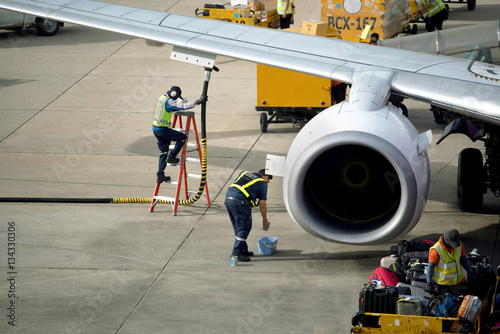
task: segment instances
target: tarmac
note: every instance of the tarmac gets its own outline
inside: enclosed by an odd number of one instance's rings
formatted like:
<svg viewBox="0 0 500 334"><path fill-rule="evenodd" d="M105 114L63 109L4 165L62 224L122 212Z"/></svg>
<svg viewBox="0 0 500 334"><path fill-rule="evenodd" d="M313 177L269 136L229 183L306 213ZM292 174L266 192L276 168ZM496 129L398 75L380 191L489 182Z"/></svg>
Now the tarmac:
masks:
<svg viewBox="0 0 500 334"><path fill-rule="evenodd" d="M255 255L251 261L232 268L229 257L235 239L224 205L225 191L240 171L262 169L267 154L285 155L299 129L291 124L270 124L268 133L261 133L256 103L255 64L218 56L216 63L221 72L212 72L207 113L209 208L205 196L192 206L180 206L175 217L169 204L158 204L152 214L145 204L0 203L0 333L316 333L349 333L352 315L358 310L359 290L396 241L374 246L352 246L327 242L311 236L294 223L284 208L281 179L277 177L270 182L268 204L271 227L266 233L260 229L260 213L254 210L254 227L248 241L251 250L258 252L258 240L264 236L278 237L277 251L273 256ZM46 38L23 32L0 31L0 197L85 198L152 197L159 153L151 126L156 99L173 85L179 85L192 102L201 95L204 73L201 67L169 60L170 46L149 47L144 40L68 24L56 36ZM498 199L489 193L485 198L485 214L460 212L456 204L457 155L465 147L484 148L480 142L473 143L463 135L452 135L437 147L436 142L443 132L443 126L435 124L428 104L406 100L410 119L419 131L433 130L434 140L428 150L431 162L431 187L426 209L419 224L404 239L437 239L447 228L459 229L467 251L477 248L480 253L491 257L495 269L500 263ZM451 5L450 19L444 23L445 29L499 18L500 7L495 0L483 0L469 13L466 3ZM111 2L194 16L195 4L187 0L115 1ZM320 20L320 1L296 1L295 26L308 19ZM162 184L160 195L173 196L174 186ZM178 170L169 166L166 173L174 176ZM200 129L199 107L195 108Z"/></svg>

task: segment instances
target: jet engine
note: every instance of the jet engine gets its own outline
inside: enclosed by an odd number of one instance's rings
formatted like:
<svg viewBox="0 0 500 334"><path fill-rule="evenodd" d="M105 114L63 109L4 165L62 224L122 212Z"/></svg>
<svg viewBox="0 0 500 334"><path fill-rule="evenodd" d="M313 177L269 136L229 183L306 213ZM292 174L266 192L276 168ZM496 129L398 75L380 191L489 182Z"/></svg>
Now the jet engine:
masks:
<svg viewBox="0 0 500 334"><path fill-rule="evenodd" d="M288 211L297 224L312 235L335 242L350 244L372 244L390 241L409 232L418 222L424 210L428 194L430 177L429 162L426 149L432 139L430 131L419 135L415 128L399 109L389 104L377 111L351 111L351 106L345 102L331 107L313 118L298 134L292 144L282 167L284 201Z"/></svg>

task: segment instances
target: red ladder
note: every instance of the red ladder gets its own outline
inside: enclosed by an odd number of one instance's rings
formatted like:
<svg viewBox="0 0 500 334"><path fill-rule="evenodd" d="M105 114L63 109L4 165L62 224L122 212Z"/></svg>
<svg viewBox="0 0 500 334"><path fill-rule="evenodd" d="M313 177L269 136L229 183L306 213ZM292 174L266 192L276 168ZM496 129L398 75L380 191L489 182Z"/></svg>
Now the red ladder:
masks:
<svg viewBox="0 0 500 334"><path fill-rule="evenodd" d="M190 174L186 172L186 161L199 163L201 168L203 169L202 160L202 152L195 119L194 115L195 113L191 111L176 111L173 116L172 125L172 129L186 133L187 138L182 150L180 160L178 164L168 164L166 165L180 167L179 169L177 181L168 181L165 183L176 184L176 188L175 197L158 196L161 183L156 183L154 193L150 207L149 212L153 212L156 204L160 201L166 201L173 205L173 210L172 215L176 216L179 203L180 203L180 195L183 182L184 184L184 194L186 202L189 198L189 193L198 193L195 191L188 191L187 181L187 177L191 177L201 179L201 175ZM198 158L187 157L187 148L188 146L197 148L198 154ZM207 206L210 207L210 201L207 182L205 180L204 191L207 202ZM190 132L194 132L196 140L196 144L188 144ZM181 115L187 117L185 130L183 128ZM175 128L178 119L179 123L179 128ZM191 123L193 126L193 130L190 130Z"/></svg>

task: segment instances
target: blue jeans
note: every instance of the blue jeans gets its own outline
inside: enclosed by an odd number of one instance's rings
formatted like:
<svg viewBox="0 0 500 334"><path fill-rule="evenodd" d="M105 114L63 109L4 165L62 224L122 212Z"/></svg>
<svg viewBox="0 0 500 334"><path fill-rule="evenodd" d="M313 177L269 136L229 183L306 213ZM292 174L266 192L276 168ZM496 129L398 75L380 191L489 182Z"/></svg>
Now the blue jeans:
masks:
<svg viewBox="0 0 500 334"><path fill-rule="evenodd" d="M187 138L187 137L184 133L174 130L170 128L163 128L159 130L152 130L158 142L158 147L160 151L159 163L157 175L163 174L166 167L167 158L175 158L182 148ZM176 143L173 150L168 154L171 141L175 141Z"/></svg>
<svg viewBox="0 0 500 334"><path fill-rule="evenodd" d="M226 199L225 204L234 230L235 236L235 242L233 248L232 255L246 254L248 251L248 246L246 240L251 230L252 226L252 222L251 207L234 200Z"/></svg>

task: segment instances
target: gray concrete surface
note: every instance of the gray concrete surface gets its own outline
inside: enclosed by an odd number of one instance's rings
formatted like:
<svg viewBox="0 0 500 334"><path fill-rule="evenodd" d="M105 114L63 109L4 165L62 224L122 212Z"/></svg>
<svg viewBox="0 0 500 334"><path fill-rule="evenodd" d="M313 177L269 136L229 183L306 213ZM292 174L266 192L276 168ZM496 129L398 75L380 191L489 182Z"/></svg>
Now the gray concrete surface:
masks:
<svg viewBox="0 0 500 334"><path fill-rule="evenodd" d="M311 236L294 224L284 208L279 177L271 182L268 203L272 225L267 233L255 228L249 236L249 245L255 252L261 236L279 237L277 254L269 257L257 256L249 263L236 267L230 267L229 256L233 242L233 234L223 203L225 190L240 170L260 170L268 153L284 155L298 130L289 124L271 124L268 133L261 134L255 104L256 89L254 64L221 57L216 60L221 72L213 74L209 93L208 116L209 188L213 206L207 208L204 198L191 207L181 207L174 218L168 205L158 205L154 213L149 213L149 204L72 204L0 203L0 333L349 333L351 315L358 310L358 291L393 243L359 247L324 242ZM151 130L152 115L157 97L172 85L179 85L192 101L200 95L203 79L203 69L168 60L170 47L148 47L143 40L68 24L56 37L45 38L0 30L0 197L150 197L154 189L158 152ZM420 224L404 238L437 238L446 228L455 227L461 232L467 249L478 248L481 253L492 257L498 228L497 198L488 195L485 215L460 212L455 203L457 156L463 147L482 147L458 134L435 146L444 128L435 124L427 105L407 100L411 120L419 130L433 129L435 142L429 148L432 172L432 184L426 209ZM450 4L452 11L445 28L500 18L500 8L495 0L478 0L476 11L468 12L465 4ZM192 15L195 8L204 4L186 0L115 1L111 2ZM297 1L296 25L304 19L320 19L320 0ZM7 255L8 232L15 233L15 256ZM171 195L174 187L163 185L160 194ZM493 263L500 264L499 243ZM15 314L15 327L8 324L10 314ZM15 257L14 268L9 268L8 257ZM11 301L15 301L15 311L9 310Z"/></svg>

